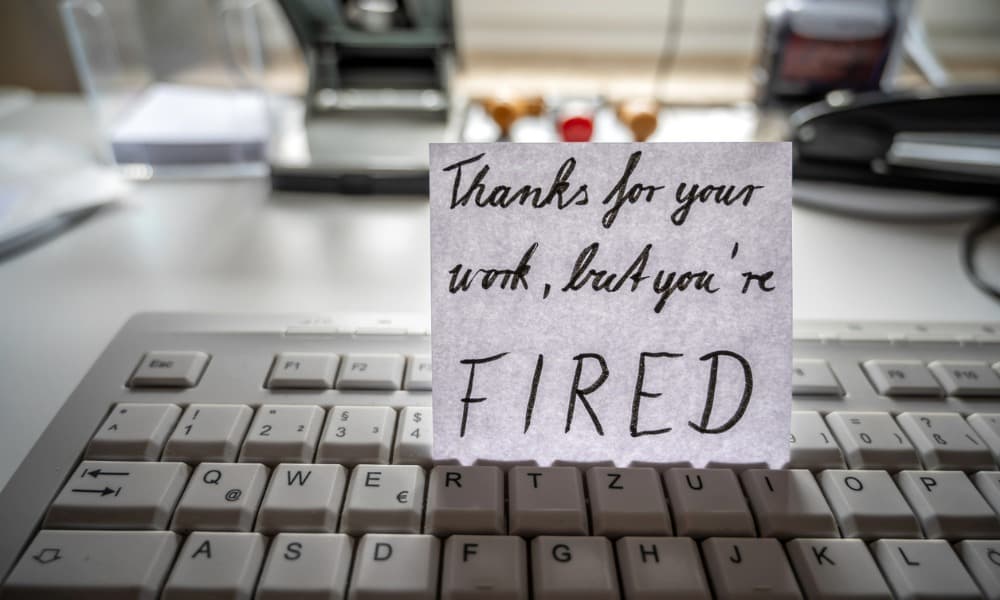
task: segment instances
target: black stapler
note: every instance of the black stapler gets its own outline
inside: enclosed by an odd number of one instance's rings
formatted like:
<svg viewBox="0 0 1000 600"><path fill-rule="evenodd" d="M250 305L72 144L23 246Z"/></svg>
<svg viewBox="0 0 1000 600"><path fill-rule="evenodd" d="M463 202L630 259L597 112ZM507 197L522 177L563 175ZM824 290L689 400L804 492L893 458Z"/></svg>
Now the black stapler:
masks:
<svg viewBox="0 0 1000 600"><path fill-rule="evenodd" d="M874 186L883 186L982 196L1000 196L1000 87L985 88L954 88L923 91L853 93L832 91L825 100L801 108L790 116L791 138L794 142L794 174L797 180L823 180Z"/></svg>

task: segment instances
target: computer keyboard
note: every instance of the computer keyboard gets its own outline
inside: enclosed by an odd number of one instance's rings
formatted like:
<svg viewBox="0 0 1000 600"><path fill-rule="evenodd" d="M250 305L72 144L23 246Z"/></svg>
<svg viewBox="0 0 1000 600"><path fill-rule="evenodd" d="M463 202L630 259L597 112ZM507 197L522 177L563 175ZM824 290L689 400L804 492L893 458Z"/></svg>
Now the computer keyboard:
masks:
<svg viewBox="0 0 1000 600"><path fill-rule="evenodd" d="M1 598L570 598L1000 598L1000 324L796 323L791 461L784 469L682 465L463 465L432 460L430 335L421 319L347 319L153 314L135 316L110 343L0 495Z"/></svg>

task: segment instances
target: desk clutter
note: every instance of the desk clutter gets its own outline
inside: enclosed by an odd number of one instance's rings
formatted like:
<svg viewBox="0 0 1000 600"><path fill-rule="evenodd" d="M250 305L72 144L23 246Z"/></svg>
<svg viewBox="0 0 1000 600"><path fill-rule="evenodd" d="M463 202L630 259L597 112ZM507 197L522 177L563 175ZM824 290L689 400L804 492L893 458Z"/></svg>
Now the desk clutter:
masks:
<svg viewBox="0 0 1000 600"><path fill-rule="evenodd" d="M756 109L751 105L696 107L666 104L650 98L611 100L598 95L561 97L529 93L471 97L466 104L459 126L459 142L615 142L714 141L748 141L754 139L759 117Z"/></svg>

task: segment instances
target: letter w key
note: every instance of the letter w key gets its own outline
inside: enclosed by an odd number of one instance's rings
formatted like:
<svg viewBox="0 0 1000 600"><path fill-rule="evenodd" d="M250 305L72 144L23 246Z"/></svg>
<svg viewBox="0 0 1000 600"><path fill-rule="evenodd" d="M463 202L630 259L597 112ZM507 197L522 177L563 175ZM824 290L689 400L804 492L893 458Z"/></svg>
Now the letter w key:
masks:
<svg viewBox="0 0 1000 600"><path fill-rule="evenodd" d="M281 464L275 470L272 481L263 499L255 529L261 533L334 531L340 511L348 473L342 465L333 464L311 465L307 467L291 464Z"/></svg>

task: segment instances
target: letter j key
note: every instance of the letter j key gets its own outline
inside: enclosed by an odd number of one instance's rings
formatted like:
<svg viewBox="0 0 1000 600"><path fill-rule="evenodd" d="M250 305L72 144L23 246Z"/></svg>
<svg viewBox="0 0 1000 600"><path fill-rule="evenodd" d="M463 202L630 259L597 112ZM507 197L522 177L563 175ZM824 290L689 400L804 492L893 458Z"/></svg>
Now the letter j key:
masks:
<svg viewBox="0 0 1000 600"><path fill-rule="evenodd" d="M720 537L707 539L702 544L703 554L717 595L721 598L744 598L758 595L774 599L798 599L802 597L786 556L779 542L773 538L755 539L727 538Z"/></svg>

